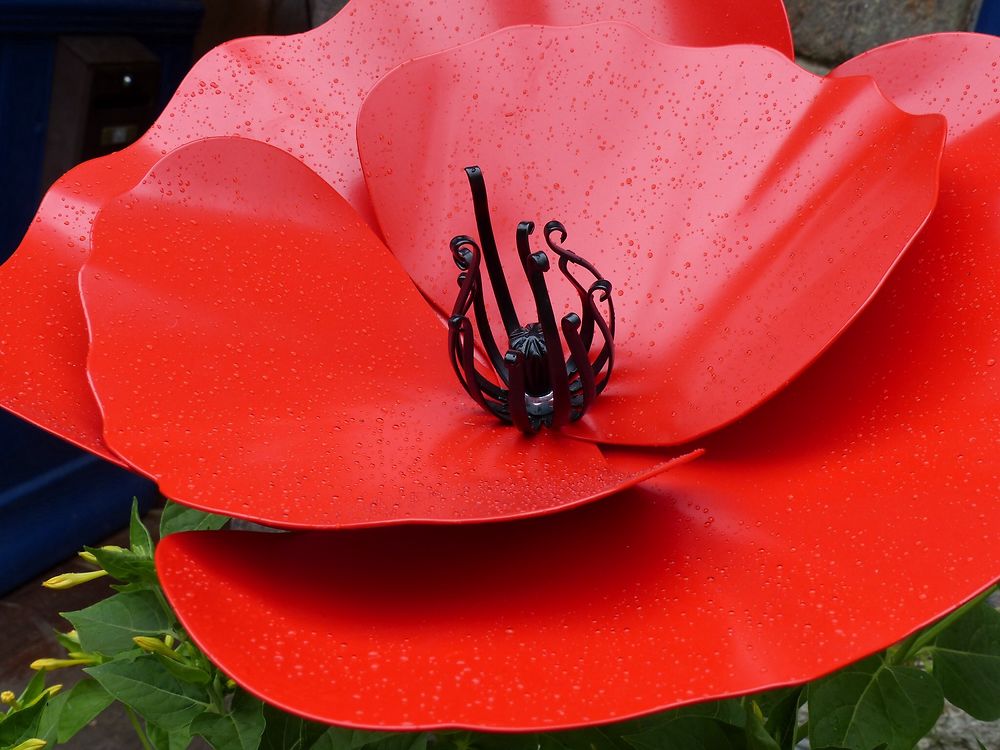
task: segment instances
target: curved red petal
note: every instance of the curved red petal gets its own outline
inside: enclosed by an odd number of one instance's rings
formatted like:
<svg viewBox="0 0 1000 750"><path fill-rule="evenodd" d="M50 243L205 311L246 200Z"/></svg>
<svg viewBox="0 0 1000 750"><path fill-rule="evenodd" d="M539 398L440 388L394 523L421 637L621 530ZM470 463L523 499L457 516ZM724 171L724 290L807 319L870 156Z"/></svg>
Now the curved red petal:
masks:
<svg viewBox="0 0 1000 750"><path fill-rule="evenodd" d="M943 161L940 201L930 220L878 296L846 334L814 366L771 403L705 442L706 457L642 488L679 504L699 506L709 518L727 518L742 507L761 540L758 562L768 630L783 632L770 618L793 617L812 643L831 646L824 658L830 669L890 644L955 607L1000 579L1000 548L995 541L1000 515L1000 479L996 459L1000 445L1000 264L996 263L1000 240L1000 151L1000 39L983 35L947 34L912 39L872 50L838 68L832 75L872 75L882 90L908 111L945 114L949 129ZM640 453L609 452L611 461L626 471Z"/></svg>
<svg viewBox="0 0 1000 750"><path fill-rule="evenodd" d="M0 268L0 406L102 456L116 460L103 444L98 414L85 383L86 332L75 292L77 275L89 249L91 225L99 206L136 184L162 154L191 140L214 135L239 135L271 143L297 156L331 183L365 216L370 211L356 152L354 123L365 93L386 72L406 60L460 43L511 24L531 22L565 24L609 19L631 21L657 37L680 44L705 45L748 42L770 45L791 56L790 33L781 0L609 0L596 7L583 0L448 0L417 4L406 0L354 0L328 23L309 33L287 38L265 37L237 40L215 49L196 64L150 132L128 150L78 166L51 187L15 257Z"/></svg>
<svg viewBox="0 0 1000 750"><path fill-rule="evenodd" d="M566 429L569 434L606 443L656 445L684 443L732 421L775 393L825 349L869 300L934 207L945 124L940 116L912 117L889 104L868 79L823 80L805 72L774 51L752 46L707 50L664 46L628 26L607 24L569 29L517 27L403 66L382 80L370 94L359 117L359 143L368 183L387 244L424 291L442 310L452 309L457 274L445 244L454 235L476 233L464 166L479 164L488 180L494 227L510 256L514 229L521 220L561 220L570 231L566 245L594 264L615 285L615 370L610 385L581 422ZM514 262L507 268L513 295L521 311L532 310L531 291ZM556 313L580 308L568 282L560 290Z"/></svg>
<svg viewBox="0 0 1000 750"><path fill-rule="evenodd" d="M375 530L345 534L274 537L228 534L174 535L160 545L157 564L168 595L196 641L248 689L299 714L356 726L398 728L462 725L487 729L557 728L596 723L669 706L812 679L900 639L984 589L1000 576L997 451L1000 446L1000 355L996 333L1000 328L1000 195L1000 167L989 145L1000 139L1000 41L979 36L911 42L875 51L855 62L916 111L942 111L953 124L939 209L871 306L818 363L770 403L709 440L707 456L612 500L549 518L480 528ZM608 456L626 470L647 459L616 449Z"/></svg>
<svg viewBox="0 0 1000 750"><path fill-rule="evenodd" d="M750 690L822 668L829 651L808 640L809 622L782 622L784 633L762 624L772 621L781 603L754 609L782 595L794 611L794 599L780 575L762 589L758 561L776 562L756 550L768 544L767 533L754 527L751 509L713 518L715 534L705 534L706 517L692 506L646 495L640 488L605 502L554 516L515 523L441 528L398 528L320 534L191 533L168 536L157 549L157 572L186 631L226 674L271 704L318 721L370 729L399 730L450 727L511 731L558 729L606 722L688 702ZM795 559L787 550L777 550L779 563ZM706 550L705 537L716 539Z"/></svg>
<svg viewBox="0 0 1000 750"><path fill-rule="evenodd" d="M88 371L103 414L107 444L129 464L156 479L167 496L200 508L288 527L341 527L406 522L461 522L538 515L603 497L663 468L659 456L639 472L613 473L596 447L548 434L531 439L485 415L465 396L448 361L445 328L383 246L352 208L318 176L279 149L243 139L212 139L182 147L159 162L139 186L103 208L95 225L93 253L81 273L81 289L92 338Z"/></svg>

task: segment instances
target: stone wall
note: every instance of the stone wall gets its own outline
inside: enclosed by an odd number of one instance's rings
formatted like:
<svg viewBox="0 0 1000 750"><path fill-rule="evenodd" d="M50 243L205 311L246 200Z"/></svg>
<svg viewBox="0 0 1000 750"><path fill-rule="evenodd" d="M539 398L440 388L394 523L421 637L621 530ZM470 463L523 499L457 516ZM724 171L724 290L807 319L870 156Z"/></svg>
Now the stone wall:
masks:
<svg viewBox="0 0 1000 750"><path fill-rule="evenodd" d="M983 0L785 0L794 35L797 54L825 66L835 65L861 52L884 43L910 36L948 30L971 30ZM345 0L313 0L313 24L317 25L328 19L345 4Z"/></svg>
<svg viewBox="0 0 1000 750"><path fill-rule="evenodd" d="M983 0L785 0L798 55L828 65L835 65L864 51L888 42L912 36L942 31L971 30Z"/></svg>

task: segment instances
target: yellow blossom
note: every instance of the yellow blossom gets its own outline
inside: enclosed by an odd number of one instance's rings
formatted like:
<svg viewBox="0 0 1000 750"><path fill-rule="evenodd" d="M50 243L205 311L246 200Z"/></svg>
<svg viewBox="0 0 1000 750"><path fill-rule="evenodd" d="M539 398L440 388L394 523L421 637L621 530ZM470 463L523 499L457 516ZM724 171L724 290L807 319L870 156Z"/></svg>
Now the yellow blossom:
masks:
<svg viewBox="0 0 1000 750"><path fill-rule="evenodd" d="M78 573L63 573L44 581L42 585L48 588L60 590L68 589L101 577L108 575L107 571L101 570L88 572Z"/></svg>
<svg viewBox="0 0 1000 750"><path fill-rule="evenodd" d="M47 658L39 659L34 661L30 664L30 668L37 671L49 671L73 666L86 665L92 665L98 663L96 659L91 657L84 658L62 659Z"/></svg>
<svg viewBox="0 0 1000 750"><path fill-rule="evenodd" d="M145 651L152 653L156 653L171 659L179 661L180 657L168 645L158 638L143 636L135 636L132 640L140 648Z"/></svg>

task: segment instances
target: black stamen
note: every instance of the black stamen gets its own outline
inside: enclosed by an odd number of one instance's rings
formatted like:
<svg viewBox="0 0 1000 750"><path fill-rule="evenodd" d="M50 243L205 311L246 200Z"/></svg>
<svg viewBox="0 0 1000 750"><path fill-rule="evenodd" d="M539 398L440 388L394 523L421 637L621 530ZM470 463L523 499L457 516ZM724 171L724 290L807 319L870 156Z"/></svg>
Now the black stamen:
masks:
<svg viewBox="0 0 1000 750"><path fill-rule="evenodd" d="M531 252L530 237L534 229L533 222L520 222L516 234L516 248L533 297L537 322L520 325L501 265L490 218L484 177L479 167L467 167L466 172L469 179L481 245L464 234L451 239L452 256L461 273L457 276L460 289L449 323L449 350L454 370L462 386L482 408L527 433L534 433L542 426L559 427L582 416L608 383L613 365L614 314L610 283L589 263L551 239L558 231L560 244L568 236L563 224L551 220L544 229L546 245L559 257L559 269L575 288L582 306L581 314L569 313L557 325L545 277L551 265L545 252ZM480 266L481 259L485 264L493 293L508 339L508 351L502 357L487 317ZM476 328L494 372L489 378L477 370L473 327L468 315L470 308L476 317ZM586 288L569 270L571 263L592 274L594 281ZM591 360L594 337L599 332L603 343ZM564 352L563 339L569 351L568 359Z"/></svg>
<svg viewBox="0 0 1000 750"><path fill-rule="evenodd" d="M478 232L488 273L498 308L506 331L508 335L520 326L499 257L492 226L484 177L481 170L477 165L465 169L470 184Z"/></svg>

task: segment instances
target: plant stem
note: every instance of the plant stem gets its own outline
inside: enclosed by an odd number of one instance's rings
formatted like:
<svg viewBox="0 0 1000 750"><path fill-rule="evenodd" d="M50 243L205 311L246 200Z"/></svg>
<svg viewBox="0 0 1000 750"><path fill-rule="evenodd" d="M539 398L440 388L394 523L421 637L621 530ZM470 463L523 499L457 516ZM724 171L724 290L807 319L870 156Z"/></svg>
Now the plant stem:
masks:
<svg viewBox="0 0 1000 750"><path fill-rule="evenodd" d="M801 741L807 737L809 732L809 725L807 721L800 725L797 725L793 736L793 747L798 745Z"/></svg>
<svg viewBox="0 0 1000 750"><path fill-rule="evenodd" d="M142 728L134 711L128 706L123 704L126 713L134 729L138 736L144 750L153 750Z"/></svg>

